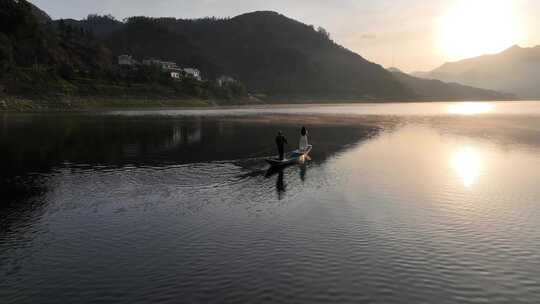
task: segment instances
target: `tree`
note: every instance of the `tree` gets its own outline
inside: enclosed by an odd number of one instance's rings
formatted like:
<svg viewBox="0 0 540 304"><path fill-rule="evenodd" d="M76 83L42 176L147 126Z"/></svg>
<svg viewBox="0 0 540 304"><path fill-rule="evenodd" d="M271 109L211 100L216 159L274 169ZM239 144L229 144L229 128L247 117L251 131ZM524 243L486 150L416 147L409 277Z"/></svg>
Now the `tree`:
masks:
<svg viewBox="0 0 540 304"><path fill-rule="evenodd" d="M13 48L10 39L5 35L1 33L0 34L0 66L10 65L13 61Z"/></svg>
<svg viewBox="0 0 540 304"><path fill-rule="evenodd" d="M317 30L317 32L326 38L326 39L331 40L331 36L329 32L325 29L324 28L319 26Z"/></svg>
<svg viewBox="0 0 540 304"><path fill-rule="evenodd" d="M70 64L63 63L57 68L57 72L59 76L66 80L71 80L74 78L75 72L72 66L68 65Z"/></svg>
<svg viewBox="0 0 540 304"><path fill-rule="evenodd" d="M60 20L59 20L58 24L58 28L61 33L63 33L65 31L66 25L65 21L62 19Z"/></svg>

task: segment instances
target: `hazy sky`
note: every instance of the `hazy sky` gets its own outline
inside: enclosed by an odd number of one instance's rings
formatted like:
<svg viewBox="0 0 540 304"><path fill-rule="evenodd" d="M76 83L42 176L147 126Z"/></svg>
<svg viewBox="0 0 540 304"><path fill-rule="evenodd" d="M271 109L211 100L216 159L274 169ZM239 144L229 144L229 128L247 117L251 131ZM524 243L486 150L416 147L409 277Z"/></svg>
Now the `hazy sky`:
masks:
<svg viewBox="0 0 540 304"><path fill-rule="evenodd" d="M523 46L532 46L540 44L540 1L534 0L331 0L181 0L30 0L55 18L72 18L81 19L91 13L110 14L120 19L130 16L138 15L189 18L210 16L225 17L258 10L271 10L276 11L305 23L324 27L331 33L334 40L370 60L385 66L396 66L406 71L428 70L438 66L445 62L486 53L493 53L515 44Z"/></svg>

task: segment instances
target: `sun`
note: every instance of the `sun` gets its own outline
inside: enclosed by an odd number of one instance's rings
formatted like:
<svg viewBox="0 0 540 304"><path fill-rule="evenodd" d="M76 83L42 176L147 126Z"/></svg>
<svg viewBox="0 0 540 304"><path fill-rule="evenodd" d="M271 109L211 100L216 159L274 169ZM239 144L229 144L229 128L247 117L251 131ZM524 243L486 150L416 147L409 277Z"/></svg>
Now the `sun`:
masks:
<svg viewBox="0 0 540 304"><path fill-rule="evenodd" d="M499 52L517 43L518 41L518 20L514 8L515 0L455 0L455 4L439 21L439 37L441 50L449 61L454 61L486 54Z"/></svg>

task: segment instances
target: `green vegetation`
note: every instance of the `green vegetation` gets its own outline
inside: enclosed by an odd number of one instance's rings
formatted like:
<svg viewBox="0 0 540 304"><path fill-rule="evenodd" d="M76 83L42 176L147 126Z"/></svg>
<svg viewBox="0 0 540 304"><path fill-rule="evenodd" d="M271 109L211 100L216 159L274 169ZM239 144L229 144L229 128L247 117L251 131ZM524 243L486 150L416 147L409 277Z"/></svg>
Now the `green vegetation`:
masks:
<svg viewBox="0 0 540 304"><path fill-rule="evenodd" d="M247 91L242 83L236 82L220 86L213 81L199 81L187 76L174 81L168 72L155 67L142 66L123 68L113 63L116 57L104 42L97 38L93 31L72 25L70 21L61 20L53 23L47 15L26 1L0 0L0 99L20 100L14 104L17 109L29 109L27 100L34 100L37 104L32 108L39 108L46 103L50 109L65 106L64 100L95 100L94 102L76 103L82 108L92 105L99 107L105 106L105 101L110 102L112 107L175 105L201 106L210 102L191 102L195 100L216 100L224 104L247 98ZM110 20L108 26L116 23L111 18L93 16L86 21L97 24L103 20Z"/></svg>
<svg viewBox="0 0 540 304"><path fill-rule="evenodd" d="M168 58L182 66L196 66L206 75L211 78L223 74L232 76L245 83L252 93L267 95L273 99L290 98L385 98L389 99L414 96L412 92L401 84L383 68L340 46L331 40L328 32L296 21L274 12L256 12L229 19L208 18L195 20L187 20L168 18L133 17L120 24L120 28L101 38L115 54L131 54L138 58Z"/></svg>
<svg viewBox="0 0 540 304"><path fill-rule="evenodd" d="M433 81L425 81L399 73L392 73L335 43L326 30L301 23L274 12L256 12L225 19L208 18L193 20L166 18L132 17L120 22L111 16L90 15L84 20L67 19L54 21L43 12L25 0L0 0L0 100L31 100L37 103L34 108L42 107L39 103L49 104L49 108L65 107L75 104L77 108L94 106L103 108L108 101L113 107L156 106L172 103L178 105L190 104L190 100L204 101L205 105L216 104L225 105L250 102L258 98L270 102L331 100L366 101L413 100L434 98L439 99L499 99L509 97L496 92ZM116 64L118 55L130 54L138 60L153 58L176 62L179 66L199 69L206 80L200 81L186 76L172 80L170 73L155 67L140 65L125 67ZM222 75L239 80L219 85L216 80ZM20 108L28 108L25 101Z"/></svg>
<svg viewBox="0 0 540 304"><path fill-rule="evenodd" d="M110 16L100 16L92 15L83 20L66 20L54 22L58 27L60 23L93 33L115 55L128 54L140 60L153 57L175 62L184 67L195 67L200 69L205 78L214 79L222 75L227 75L239 80L246 86L253 95L268 96L269 100L296 99L394 99L415 96L412 91L400 83L383 68L340 46L331 40L330 35L326 30L301 23L274 12L256 12L228 19L207 18L192 20L165 18L131 17L122 22L116 20Z"/></svg>

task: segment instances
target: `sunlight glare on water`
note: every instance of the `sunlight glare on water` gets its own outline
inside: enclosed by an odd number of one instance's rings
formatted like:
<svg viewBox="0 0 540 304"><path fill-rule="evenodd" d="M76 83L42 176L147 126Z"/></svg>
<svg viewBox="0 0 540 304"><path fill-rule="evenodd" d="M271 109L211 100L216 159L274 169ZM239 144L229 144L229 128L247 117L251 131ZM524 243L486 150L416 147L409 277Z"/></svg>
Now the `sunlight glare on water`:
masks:
<svg viewBox="0 0 540 304"><path fill-rule="evenodd" d="M479 151L469 146L465 146L457 149L453 154L451 163L453 168L458 176L462 181L465 187L470 187L474 185L477 181L481 174L483 163L482 155L479 152Z"/></svg>
<svg viewBox="0 0 540 304"><path fill-rule="evenodd" d="M133 112L110 114L0 114L0 208L0 303L184 303L402 303L475 304L538 303L540 298L540 190L540 102L508 103L444 103L278 107L176 111ZM302 124L307 127L313 150L305 163L270 171L265 159L276 154L274 139L277 130L282 130L289 140L288 149L296 149Z"/></svg>
<svg viewBox="0 0 540 304"><path fill-rule="evenodd" d="M490 113L494 111L495 105L491 103L469 102L464 103L457 103L449 105L447 109L449 114L466 115L474 115Z"/></svg>

